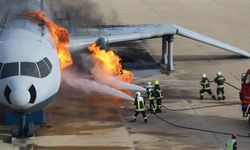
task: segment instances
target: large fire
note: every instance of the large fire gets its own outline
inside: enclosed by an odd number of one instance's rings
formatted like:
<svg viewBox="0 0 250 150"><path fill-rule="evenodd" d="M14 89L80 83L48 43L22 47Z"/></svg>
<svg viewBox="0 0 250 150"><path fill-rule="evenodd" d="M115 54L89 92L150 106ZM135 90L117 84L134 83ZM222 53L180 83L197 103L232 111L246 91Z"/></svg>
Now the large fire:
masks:
<svg viewBox="0 0 250 150"><path fill-rule="evenodd" d="M64 28L56 24L49 19L45 17L45 13L41 11L32 11L28 13L28 16L39 19L40 20L45 23L51 34L53 40L56 46L58 55L60 61L60 65L61 69L63 69L69 66L73 63L71 55L68 49L69 43L69 32ZM92 44L89 48L90 52L92 52L92 56L100 65L102 70L104 74L116 76L122 80L127 82L131 82L132 81L134 76L132 72L122 69L122 66L120 62L121 60L118 55L116 55L113 51L109 51L101 50L100 47L95 44Z"/></svg>
<svg viewBox="0 0 250 150"><path fill-rule="evenodd" d="M60 65L61 69L63 69L69 66L73 63L71 55L68 49L69 43L69 35L68 31L64 28L56 24L49 19L45 17L45 13L41 11L32 11L28 13L28 16L36 18L40 20L45 23L51 34L53 40L56 46L58 55L60 61Z"/></svg>
<svg viewBox="0 0 250 150"><path fill-rule="evenodd" d="M99 63L104 74L110 75L117 76L124 81L129 82L131 82L132 81L134 76L133 73L127 70L122 69L121 60L121 58L112 51L109 51L101 50L100 46L96 46L98 45L94 43L88 47L89 51L92 52L92 56L94 60L95 60Z"/></svg>

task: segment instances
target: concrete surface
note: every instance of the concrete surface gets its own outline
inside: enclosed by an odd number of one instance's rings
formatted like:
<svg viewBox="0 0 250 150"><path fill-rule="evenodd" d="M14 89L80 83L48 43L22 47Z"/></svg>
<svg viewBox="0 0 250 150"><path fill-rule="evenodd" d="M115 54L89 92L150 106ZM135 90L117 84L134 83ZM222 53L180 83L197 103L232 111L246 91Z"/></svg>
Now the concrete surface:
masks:
<svg viewBox="0 0 250 150"><path fill-rule="evenodd" d="M137 123L129 123L128 120L132 119L134 107L130 102L102 95L87 95L78 91L75 91L62 85L59 93L55 100L46 109L49 123L52 127L37 127L35 141L34 149L51 150L61 150L65 149L70 150L91 149L89 150L110 149L143 149L194 150L218 150L223 149L226 141L229 136L205 132L194 131L175 127L160 120L151 114L148 114L149 121L146 125L139 115ZM206 73L210 79L214 78L217 71L222 71L228 82L240 88L240 79L241 73L246 71L250 65L250 61L225 51L180 37L176 37L174 44L175 63L176 71L169 75L162 75L159 71L149 67L148 70L135 70L135 78L134 83L142 85L154 79L159 79L162 85L165 97L163 101L163 105L172 110L164 110L159 116L179 125L202 129L247 135L250 131L247 121L242 116L239 105L230 105L197 109L197 107L231 104L239 103L238 91L226 85L226 100L221 102L215 101L206 95L205 100L199 101L199 91L200 87L199 82L202 73ZM163 23L168 22L174 23L236 46L250 51L250 30L248 29L250 25L249 17L250 1L246 0L155 0L93 0L88 1L89 17L94 23L119 24ZM161 56L161 39L154 39L135 44L137 48L129 46L134 44L127 43L122 46L117 47L125 50L130 50L131 55L139 55L131 50L138 49L147 50L157 63ZM12 149L11 145L7 144L9 127L1 126L1 138L3 141L0 145L0 149ZM249 138L243 138L239 137L237 141L240 150L249 150ZM77 2L78 7L84 4L85 0L71 0L70 7ZM216 86L212 83L214 92Z"/></svg>

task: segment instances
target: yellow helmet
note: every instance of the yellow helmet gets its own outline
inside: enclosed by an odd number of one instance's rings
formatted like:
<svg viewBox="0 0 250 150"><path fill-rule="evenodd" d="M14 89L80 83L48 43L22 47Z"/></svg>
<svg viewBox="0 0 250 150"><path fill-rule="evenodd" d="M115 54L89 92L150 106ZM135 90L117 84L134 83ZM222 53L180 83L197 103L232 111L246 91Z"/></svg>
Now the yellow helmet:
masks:
<svg viewBox="0 0 250 150"><path fill-rule="evenodd" d="M155 80L153 81L154 85L158 85L159 84L159 80Z"/></svg>

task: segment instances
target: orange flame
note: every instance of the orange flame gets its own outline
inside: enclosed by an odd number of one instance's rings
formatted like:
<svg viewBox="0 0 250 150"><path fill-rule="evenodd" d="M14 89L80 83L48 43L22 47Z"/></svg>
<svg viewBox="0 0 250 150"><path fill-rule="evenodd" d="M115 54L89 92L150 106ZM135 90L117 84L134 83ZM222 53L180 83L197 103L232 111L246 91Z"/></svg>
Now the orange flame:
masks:
<svg viewBox="0 0 250 150"><path fill-rule="evenodd" d="M45 23L51 34L53 40L56 46L61 69L63 69L71 65L73 62L71 55L68 49L69 43L69 35L68 31L64 28L56 24L49 19L45 17L45 13L41 11L32 11L28 13L28 16L39 19L40 20Z"/></svg>
<svg viewBox="0 0 250 150"><path fill-rule="evenodd" d="M102 50L101 51L100 46L96 46L98 45L94 43L88 47L89 51L92 52L92 56L100 65L102 70L105 74L117 76L121 79L126 82L130 82L132 81L134 76L133 73L127 70L122 69L122 66L120 62L121 60L121 58L112 51L108 51Z"/></svg>

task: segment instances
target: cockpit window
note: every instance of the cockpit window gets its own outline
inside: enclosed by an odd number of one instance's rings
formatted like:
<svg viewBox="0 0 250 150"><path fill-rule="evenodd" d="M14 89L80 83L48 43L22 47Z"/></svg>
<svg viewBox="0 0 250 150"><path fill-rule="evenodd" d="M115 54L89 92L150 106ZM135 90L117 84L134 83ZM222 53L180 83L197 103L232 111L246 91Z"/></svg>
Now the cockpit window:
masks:
<svg viewBox="0 0 250 150"><path fill-rule="evenodd" d="M23 76L29 76L39 78L43 78L47 76L51 73L52 69L52 65L48 58L46 56L44 59L38 62L20 62L20 74ZM11 63L0 63L0 75L1 75L0 79L8 78L9 77L14 76L18 76L19 74L19 62L13 62Z"/></svg>
<svg viewBox="0 0 250 150"><path fill-rule="evenodd" d="M43 59L48 66L51 72L52 68L52 65L47 57L46 57Z"/></svg>
<svg viewBox="0 0 250 150"><path fill-rule="evenodd" d="M29 62L21 62L21 75L26 76L30 76L39 78L39 72L37 67L35 63Z"/></svg>
<svg viewBox="0 0 250 150"><path fill-rule="evenodd" d="M15 76L19 75L19 70L18 63L16 62L12 63L8 63L4 64L1 74L1 79L7 78L8 77Z"/></svg>
<svg viewBox="0 0 250 150"><path fill-rule="evenodd" d="M40 74L41 78L43 78L47 76L50 72L50 70L46 63L42 60L37 63L37 64L39 68L40 72Z"/></svg>

